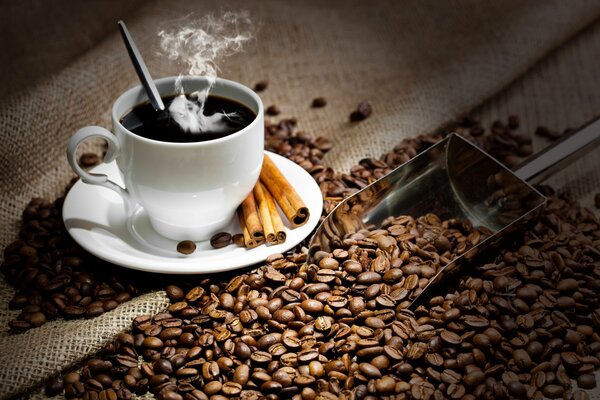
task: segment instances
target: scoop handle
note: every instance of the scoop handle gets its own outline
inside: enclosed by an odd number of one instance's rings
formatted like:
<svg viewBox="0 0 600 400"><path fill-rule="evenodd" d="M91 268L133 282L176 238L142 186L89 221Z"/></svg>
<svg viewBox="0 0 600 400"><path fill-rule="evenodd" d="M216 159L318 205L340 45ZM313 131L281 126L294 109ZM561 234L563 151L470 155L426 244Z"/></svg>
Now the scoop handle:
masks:
<svg viewBox="0 0 600 400"><path fill-rule="evenodd" d="M573 132L565 135L550 146L529 158L515 171L515 175L531 184L536 184L542 182L549 177L576 159L581 157L586 153L594 149L600 142L600 116Z"/></svg>

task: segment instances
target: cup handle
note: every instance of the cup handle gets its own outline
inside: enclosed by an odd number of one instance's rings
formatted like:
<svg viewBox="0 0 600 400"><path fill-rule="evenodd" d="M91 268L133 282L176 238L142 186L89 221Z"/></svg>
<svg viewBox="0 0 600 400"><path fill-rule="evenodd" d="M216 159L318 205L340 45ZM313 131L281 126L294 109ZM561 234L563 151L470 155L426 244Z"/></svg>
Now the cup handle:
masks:
<svg viewBox="0 0 600 400"><path fill-rule="evenodd" d="M107 175L103 174L91 173L83 169L79 164L76 157L76 151L80 143L89 138L98 137L105 139L109 145L103 161L105 163L109 163L115 160L120 150L119 143L116 138L111 132L104 128L99 126L89 126L80 129L70 138L67 148L67 158L71 167L81 179L84 183L102 186L110 189L118 193L124 200L126 207L131 207L131 198L129 193L126 189L109 180Z"/></svg>

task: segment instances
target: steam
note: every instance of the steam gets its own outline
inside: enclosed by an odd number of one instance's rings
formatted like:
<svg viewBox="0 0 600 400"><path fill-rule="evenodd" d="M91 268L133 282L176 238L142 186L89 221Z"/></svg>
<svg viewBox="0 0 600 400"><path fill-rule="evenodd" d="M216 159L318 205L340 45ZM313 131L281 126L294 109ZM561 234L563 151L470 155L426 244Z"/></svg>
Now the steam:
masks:
<svg viewBox="0 0 600 400"><path fill-rule="evenodd" d="M210 131L216 132L226 130L228 121L236 117L235 113L216 113L208 116L204 114L204 106L209 93L216 80L219 63L225 58L233 55L241 51L245 43L253 37L252 23L247 12L226 12L217 18L213 13L200 18L186 17L182 27L169 31L161 30L158 34L162 51L170 60L182 62L186 67L188 75L199 75L208 78L209 85L206 89L192 93L189 99L185 96L181 82L181 74L175 83L176 91L181 94L175 98L169 107L169 113L184 131L195 133Z"/></svg>

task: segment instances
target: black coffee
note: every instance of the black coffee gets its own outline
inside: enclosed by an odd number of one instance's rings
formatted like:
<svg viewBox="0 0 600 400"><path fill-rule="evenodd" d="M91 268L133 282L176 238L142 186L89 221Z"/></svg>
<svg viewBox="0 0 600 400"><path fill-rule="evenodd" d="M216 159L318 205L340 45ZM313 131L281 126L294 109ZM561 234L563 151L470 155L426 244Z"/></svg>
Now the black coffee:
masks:
<svg viewBox="0 0 600 400"><path fill-rule="evenodd" d="M149 102L138 105L122 117L121 123L125 128L142 137L165 142L198 142L212 140L224 137L243 129L253 121L256 115L250 108L234 100L210 94L205 101L203 115L207 118L213 117L213 121L217 121L218 128L198 132L186 130L175 120L169 111L170 104L179 96L174 95L161 98L165 106L165 111L156 111ZM191 104L198 106L197 100L186 95ZM219 112L222 116L217 115Z"/></svg>

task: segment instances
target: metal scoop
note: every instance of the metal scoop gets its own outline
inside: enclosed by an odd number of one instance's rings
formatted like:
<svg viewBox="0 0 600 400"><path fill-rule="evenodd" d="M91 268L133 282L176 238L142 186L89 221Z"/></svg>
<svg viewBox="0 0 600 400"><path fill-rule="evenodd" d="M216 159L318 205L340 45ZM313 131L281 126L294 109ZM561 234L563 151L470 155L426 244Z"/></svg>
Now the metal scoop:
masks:
<svg viewBox="0 0 600 400"><path fill-rule="evenodd" d="M431 212L443 219L466 219L485 233L474 247L444 265L413 300L413 307L418 298L449 273L456 270L460 259L471 259L475 254L529 217L534 216L546 202L546 198L532 186L542 181L564 166L575 157L579 157L600 143L600 117L577 131L565 136L546 149L533 156L514 172L505 167L491 156L457 134L452 134L394 170L382 178L342 201L325 219L318 228L309 245L308 264L315 263L327 252L342 246L342 241L350 235L368 227L379 227L386 218L407 215L417 218Z"/></svg>

